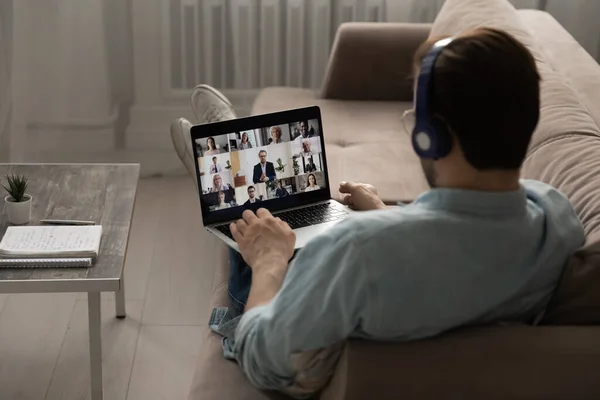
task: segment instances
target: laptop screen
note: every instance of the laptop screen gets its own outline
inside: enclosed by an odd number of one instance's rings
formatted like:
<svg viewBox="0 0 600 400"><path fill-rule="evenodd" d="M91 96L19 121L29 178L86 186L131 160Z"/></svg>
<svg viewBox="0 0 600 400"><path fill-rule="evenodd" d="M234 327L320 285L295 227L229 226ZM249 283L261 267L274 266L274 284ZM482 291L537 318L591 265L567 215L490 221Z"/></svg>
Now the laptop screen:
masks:
<svg viewBox="0 0 600 400"><path fill-rule="evenodd" d="M318 106L196 126L192 127L192 135L203 220L205 225L239 218L245 209L257 209L263 207L273 211L299 206L330 198L322 126Z"/></svg>

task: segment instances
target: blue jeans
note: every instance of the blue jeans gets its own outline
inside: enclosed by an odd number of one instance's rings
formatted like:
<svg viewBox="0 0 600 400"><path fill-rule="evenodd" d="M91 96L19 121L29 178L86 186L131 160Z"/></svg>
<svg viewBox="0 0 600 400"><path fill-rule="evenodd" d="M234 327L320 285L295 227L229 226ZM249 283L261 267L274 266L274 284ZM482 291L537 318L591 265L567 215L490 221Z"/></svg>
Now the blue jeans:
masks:
<svg viewBox="0 0 600 400"><path fill-rule="evenodd" d="M229 247L230 265L230 272L228 284L228 292L233 308L237 314L243 314L250 290L252 274L251 268L246 263L243 259L240 253Z"/></svg>
<svg viewBox="0 0 600 400"><path fill-rule="evenodd" d="M248 299L252 278L252 272L250 267L246 263L240 253L229 247L230 265L230 272L228 284L228 292L233 308L237 314L242 314ZM295 251L292 258L296 256L297 251Z"/></svg>

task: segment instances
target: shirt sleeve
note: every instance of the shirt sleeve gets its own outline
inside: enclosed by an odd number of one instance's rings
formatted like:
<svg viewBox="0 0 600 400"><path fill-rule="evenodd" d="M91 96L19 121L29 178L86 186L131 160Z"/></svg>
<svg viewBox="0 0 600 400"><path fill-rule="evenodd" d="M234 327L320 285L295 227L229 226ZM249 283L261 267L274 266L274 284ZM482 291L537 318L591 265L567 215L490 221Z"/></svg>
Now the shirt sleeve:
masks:
<svg viewBox="0 0 600 400"><path fill-rule="evenodd" d="M342 222L330 231L314 240L301 250L290 266L280 291L269 304L253 308L244 315L237 329L235 337L235 355L251 382L259 388L282 390L294 395L287 388L298 384L297 377L300 371L296 360L309 352L339 346L352 333L359 324L362 309L369 306L368 260L356 253L354 240L349 232L355 231ZM317 382L321 377L315 377L315 371L310 371L312 382ZM328 372L321 367L319 374ZM333 367L331 353L329 363ZM301 375L308 376L304 370ZM321 389L313 386L314 391Z"/></svg>

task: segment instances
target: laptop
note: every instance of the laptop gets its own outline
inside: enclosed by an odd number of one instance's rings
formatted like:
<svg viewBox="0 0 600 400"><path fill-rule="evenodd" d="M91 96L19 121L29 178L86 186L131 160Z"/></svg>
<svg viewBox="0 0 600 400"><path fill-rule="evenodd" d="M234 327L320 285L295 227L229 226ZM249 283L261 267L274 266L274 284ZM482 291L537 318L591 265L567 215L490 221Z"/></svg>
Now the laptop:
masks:
<svg viewBox="0 0 600 400"><path fill-rule="evenodd" d="M313 238L329 229L349 215L353 211L331 198L323 129L320 109L316 106L193 126L191 131L203 224L206 229L234 249L238 250L229 228L230 223L239 220L246 209L255 210L265 208L289 224L296 234L296 249L300 248Z"/></svg>

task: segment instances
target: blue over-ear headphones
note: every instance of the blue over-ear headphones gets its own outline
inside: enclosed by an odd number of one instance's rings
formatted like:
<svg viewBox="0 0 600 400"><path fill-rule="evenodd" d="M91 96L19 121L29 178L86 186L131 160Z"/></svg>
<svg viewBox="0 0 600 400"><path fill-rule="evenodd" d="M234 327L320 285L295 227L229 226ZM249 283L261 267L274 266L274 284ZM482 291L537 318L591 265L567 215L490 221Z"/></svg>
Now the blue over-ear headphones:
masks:
<svg viewBox="0 0 600 400"><path fill-rule="evenodd" d="M433 115L432 107L430 98L432 91L435 62L442 51L452 40L450 37L436 42L424 58L420 70L417 83L415 113L415 125L412 134L412 143L415 151L419 157L429 159L438 159L445 156L450 152L452 145L452 138L445 122L438 117Z"/></svg>

